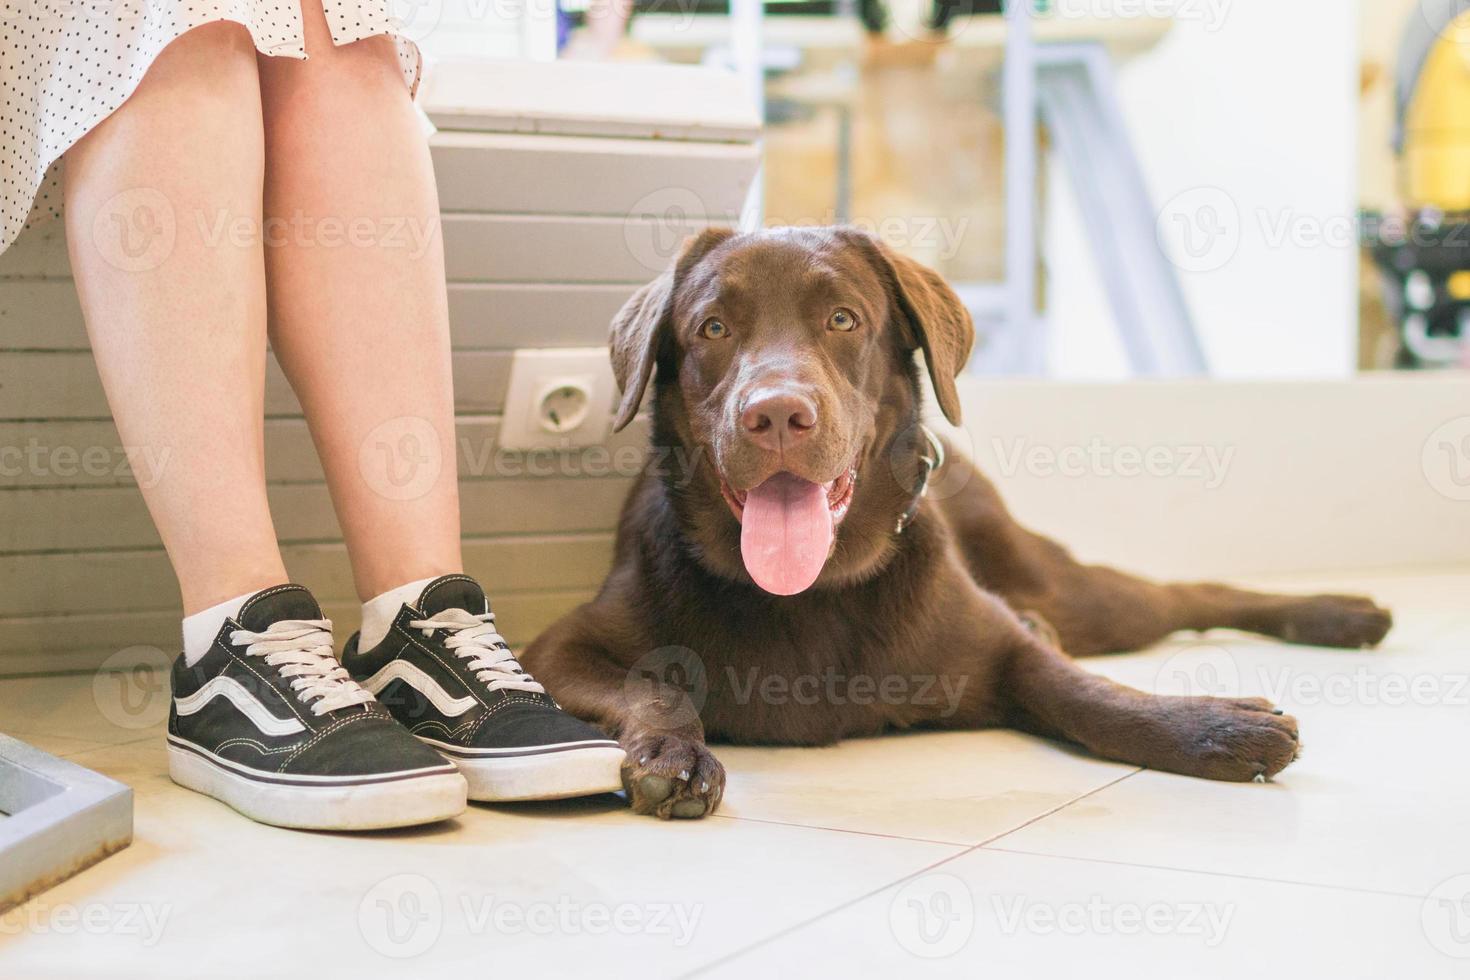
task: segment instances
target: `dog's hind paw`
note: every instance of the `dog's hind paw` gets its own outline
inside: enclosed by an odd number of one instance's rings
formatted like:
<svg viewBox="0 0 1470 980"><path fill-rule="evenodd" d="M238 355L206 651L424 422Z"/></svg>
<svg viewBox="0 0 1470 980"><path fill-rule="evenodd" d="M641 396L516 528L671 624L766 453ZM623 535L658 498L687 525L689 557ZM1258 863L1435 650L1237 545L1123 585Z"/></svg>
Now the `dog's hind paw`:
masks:
<svg viewBox="0 0 1470 980"><path fill-rule="evenodd" d="M655 815L662 819L678 818L685 819L699 818L713 813L722 801L725 783L724 768L703 743L687 736L666 734L643 734L623 741L627 757L622 770L623 785L633 810L637 813Z"/></svg>
<svg viewBox="0 0 1470 980"><path fill-rule="evenodd" d="M1371 600L1363 597L1343 595L1320 595L1307 597L1293 604L1286 612L1279 630L1280 638L1293 644L1354 649L1375 647L1380 643L1392 627L1393 621L1390 611L1378 606Z"/></svg>

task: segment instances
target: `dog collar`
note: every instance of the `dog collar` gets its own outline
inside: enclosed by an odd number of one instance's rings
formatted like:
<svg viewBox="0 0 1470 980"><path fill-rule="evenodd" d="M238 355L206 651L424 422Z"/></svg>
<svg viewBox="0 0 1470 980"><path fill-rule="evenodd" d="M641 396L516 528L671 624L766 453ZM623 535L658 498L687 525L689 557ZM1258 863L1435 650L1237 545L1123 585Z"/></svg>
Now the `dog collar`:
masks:
<svg viewBox="0 0 1470 980"><path fill-rule="evenodd" d="M943 444L936 434L926 426L920 424L920 428L927 440L930 452L919 459L919 479L917 489L908 506L896 521L895 534L902 534L917 515L922 502L927 493L932 474L942 467L945 461L945 453Z"/></svg>

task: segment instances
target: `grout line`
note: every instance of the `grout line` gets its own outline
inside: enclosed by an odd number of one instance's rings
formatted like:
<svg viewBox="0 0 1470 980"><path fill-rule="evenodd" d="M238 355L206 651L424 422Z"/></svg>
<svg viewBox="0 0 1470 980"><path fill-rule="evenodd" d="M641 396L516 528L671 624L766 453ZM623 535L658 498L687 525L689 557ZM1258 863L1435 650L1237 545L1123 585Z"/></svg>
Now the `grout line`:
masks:
<svg viewBox="0 0 1470 980"><path fill-rule="evenodd" d="M724 819L809 830L829 832L882 839L925 843L962 848L971 846L961 842L883 833L807 824L785 821L740 816L728 814L714 813L712 819Z"/></svg>
<svg viewBox="0 0 1470 980"><path fill-rule="evenodd" d="M459 483L490 487L505 482L517 482L541 484L557 482L594 483L601 481L609 483L634 481L638 475L610 472L570 475L554 475L544 476L528 473L517 476L477 476L473 474L459 474ZM139 493L135 483L96 483L47 484L43 483L0 486L0 495L45 491L66 491L80 494L102 492L115 493L126 490L129 494ZM323 477L294 478L267 477L267 487L312 488L326 489L328 485Z"/></svg>
<svg viewBox="0 0 1470 980"><path fill-rule="evenodd" d="M499 544L508 542L521 543L539 541L562 543L573 540L580 541L588 539L606 540L612 538L614 528L596 528L588 530L538 530L463 534L460 539L467 544ZM89 556L95 554L121 554L164 555L165 551L161 544L104 546L83 549L72 547L0 553L6 558L16 558ZM322 550L329 547L335 549L344 543L341 535L318 539L297 539L286 546L286 550L297 549Z"/></svg>
<svg viewBox="0 0 1470 980"><path fill-rule="evenodd" d="M33 731L21 731L8 728L0 732L0 735L23 742L34 748L56 757L63 757L64 753L59 753L51 749L43 749L36 745L34 740L45 739L60 739L77 742L86 743L86 748L76 751L85 751L110 747L113 743L103 742L96 739L86 738L49 732Z"/></svg>
<svg viewBox="0 0 1470 980"><path fill-rule="evenodd" d="M71 759L77 756L137 744L161 737L163 732L159 731L117 741L105 741L93 738L42 732L20 732L9 731L2 733L59 759ZM58 738L87 743L85 747L63 752L58 752L37 747L28 739Z"/></svg>
<svg viewBox="0 0 1470 980"><path fill-rule="evenodd" d="M136 617L167 615L175 619L181 617L181 606L175 605L171 607L132 608L121 610L95 610L79 613L72 612L11 614L0 613L0 624L30 620L61 621L91 617L99 618ZM570 588L508 589L496 590L495 596L585 598L595 594L596 586ZM7 673L0 669L0 681L40 678L95 673L93 668L72 668L74 669L40 670ZM335 597L317 597L324 606L360 606L360 600L341 596ZM62 654L89 647L73 647L41 652ZM0 665L5 662L6 653L0 650Z"/></svg>
<svg viewBox="0 0 1470 980"><path fill-rule="evenodd" d="M1428 897L1427 893L1404 892L1387 889L1369 888L1291 879L1274 878L1268 876L1194 868L1048 853L1000 847L985 847L986 851L1034 857L1185 874L1190 874L1299 887L1323 889L1354 894L1364 894L1409 899L1420 901Z"/></svg>
<svg viewBox="0 0 1470 980"><path fill-rule="evenodd" d="M1140 766L1106 783L1031 818L1016 826L984 840L968 849L965 853L969 853L986 847L998 840L1024 829L1082 800L1108 789L1145 770Z"/></svg>
<svg viewBox="0 0 1470 980"><path fill-rule="evenodd" d="M916 871L880 886L809 918L779 930L753 943L698 966L678 976L682 978L693 977L729 962L785 936L796 932L880 894L902 883L916 878L986 847L990 843L1033 824L1075 803L1099 793L1144 770L1136 768L1028 819L1015 827L1008 829L933 862Z"/></svg>
<svg viewBox="0 0 1470 980"><path fill-rule="evenodd" d="M166 731L157 731L136 738L132 738L117 742L106 743L96 747L80 750L61 758L72 758L109 749L130 746L152 741L156 739L163 741Z"/></svg>
<svg viewBox="0 0 1470 980"><path fill-rule="evenodd" d="M997 841L1027 828L1081 801L1119 784L1123 781L1147 770L1143 767L1137 767L1109 781L1032 817L1013 827L996 834L971 846L966 850L966 854L988 847Z"/></svg>
<svg viewBox="0 0 1470 980"><path fill-rule="evenodd" d="M1463 560L1444 560L1422 563L1352 566L1345 568L1338 566L1251 572L1264 586L1285 585L1292 579L1303 579L1310 587L1310 582L1315 579L1339 580L1346 576L1379 577L1401 581L1423 576L1462 575L1470 571Z"/></svg>
<svg viewBox="0 0 1470 980"><path fill-rule="evenodd" d="M42 670L23 672L5 673L0 669L0 686L9 681L54 678L76 676L88 676L97 673L97 669L81 668L72 669Z"/></svg>

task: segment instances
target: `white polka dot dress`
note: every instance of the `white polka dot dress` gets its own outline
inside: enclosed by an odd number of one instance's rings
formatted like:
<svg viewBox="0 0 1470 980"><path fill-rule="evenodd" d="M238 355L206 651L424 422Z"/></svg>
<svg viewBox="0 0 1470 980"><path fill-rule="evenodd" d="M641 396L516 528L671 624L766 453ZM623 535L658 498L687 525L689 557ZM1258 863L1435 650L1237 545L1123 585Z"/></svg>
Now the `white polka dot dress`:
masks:
<svg viewBox="0 0 1470 980"><path fill-rule="evenodd" d="M171 42L193 28L216 21L232 21L247 27L257 49L267 55L306 58L299 0L0 0L0 253L7 249L26 225L57 217L61 206L59 160L65 151L129 98L153 60ZM413 89L419 77L420 58L417 46L402 34L402 24L389 10L389 0L323 0L325 16L334 43L340 45L383 33L394 36L406 83Z"/></svg>

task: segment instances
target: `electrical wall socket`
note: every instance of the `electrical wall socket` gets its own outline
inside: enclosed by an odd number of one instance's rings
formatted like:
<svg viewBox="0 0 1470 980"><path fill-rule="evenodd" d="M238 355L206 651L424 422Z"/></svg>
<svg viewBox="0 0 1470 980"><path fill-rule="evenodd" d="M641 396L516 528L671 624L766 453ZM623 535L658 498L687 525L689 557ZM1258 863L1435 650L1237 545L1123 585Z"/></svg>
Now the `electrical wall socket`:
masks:
<svg viewBox="0 0 1470 980"><path fill-rule="evenodd" d="M602 444L608 437L616 388L606 347L585 348L521 349L514 353L498 446L508 450L567 449Z"/></svg>

